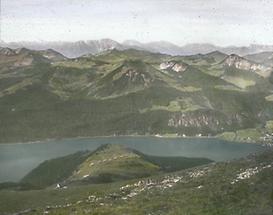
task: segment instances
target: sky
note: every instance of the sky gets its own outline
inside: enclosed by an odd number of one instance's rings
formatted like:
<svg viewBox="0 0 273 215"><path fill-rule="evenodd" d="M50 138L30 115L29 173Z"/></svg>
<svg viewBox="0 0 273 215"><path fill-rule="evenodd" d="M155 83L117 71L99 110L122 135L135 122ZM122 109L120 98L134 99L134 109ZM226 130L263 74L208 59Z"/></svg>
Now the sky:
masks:
<svg viewBox="0 0 273 215"><path fill-rule="evenodd" d="M137 40L141 42L160 41L168 41L180 45L184 45L190 43L211 43L222 46L233 45L265 44L269 45L273 44L273 0L0 0L2 4L1 23L1 39L6 42L19 41L67 41L90 40L106 38L110 38L121 42L125 40Z"/></svg>

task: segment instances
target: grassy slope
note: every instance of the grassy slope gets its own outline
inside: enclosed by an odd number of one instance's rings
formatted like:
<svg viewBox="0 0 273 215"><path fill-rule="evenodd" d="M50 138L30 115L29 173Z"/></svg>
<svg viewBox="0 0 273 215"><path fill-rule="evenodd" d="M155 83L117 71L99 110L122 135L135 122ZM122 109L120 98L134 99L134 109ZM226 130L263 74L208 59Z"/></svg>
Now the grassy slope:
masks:
<svg viewBox="0 0 273 215"><path fill-rule="evenodd" d="M104 145L94 152L83 162L82 162L69 178L68 181L74 182L81 181L81 180L85 183L102 183L128 179L132 179L141 177L145 177L159 173L159 166L153 164L143 159L131 150L124 147L120 145Z"/></svg>

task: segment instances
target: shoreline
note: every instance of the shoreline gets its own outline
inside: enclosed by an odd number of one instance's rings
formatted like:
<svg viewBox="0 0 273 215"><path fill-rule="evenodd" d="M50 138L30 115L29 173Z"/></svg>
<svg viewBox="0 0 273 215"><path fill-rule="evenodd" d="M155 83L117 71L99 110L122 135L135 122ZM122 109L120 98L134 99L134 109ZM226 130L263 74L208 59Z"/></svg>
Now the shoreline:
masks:
<svg viewBox="0 0 273 215"><path fill-rule="evenodd" d="M193 139L191 138L200 139L220 139L216 137L218 136L209 136L211 137L205 136L185 136L187 137L179 136L167 136L161 135L163 136L151 135L107 135L103 136L82 136L74 137L54 138L50 138L42 140L29 141L25 142L16 142L4 143L0 143L0 147L2 145L11 145L30 144L37 144L54 141L73 140L85 139L89 139L94 138L92 139L99 138L113 138L118 137L116 138L123 137L149 137L161 139ZM231 140L230 142L232 142Z"/></svg>
<svg viewBox="0 0 273 215"><path fill-rule="evenodd" d="M139 135L134 134L130 135L114 135L94 136L81 136L73 137L55 138L51 138L40 140L31 141L23 142L16 142L4 143L0 143L0 147L2 145L14 145L33 144L42 144L48 142L55 141L74 140L86 139L105 138L114 138L133 137L138 138L142 137L146 137L162 139L217 139L222 140L227 142L231 142L239 144L249 144L260 145L264 145L264 144L256 142L245 142L231 141L219 138L220 137L214 136L175 136L169 135L171 136L163 135L158 135L160 134L152 135Z"/></svg>

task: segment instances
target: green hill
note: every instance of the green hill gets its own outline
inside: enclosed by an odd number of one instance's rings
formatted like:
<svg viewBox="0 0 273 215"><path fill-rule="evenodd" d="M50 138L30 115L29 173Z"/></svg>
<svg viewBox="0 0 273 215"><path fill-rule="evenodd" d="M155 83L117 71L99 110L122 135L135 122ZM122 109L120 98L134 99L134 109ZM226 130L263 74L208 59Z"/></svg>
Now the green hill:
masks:
<svg viewBox="0 0 273 215"><path fill-rule="evenodd" d="M25 176L20 182L22 184L28 185L34 188L43 188L48 186L57 184L68 185L96 183L106 183L123 180L133 179L155 175L164 172L169 172L189 168L200 165L206 164L212 162L211 160L203 158L168 157L157 157L143 154L137 151L130 149L118 144L108 144L100 147L96 150L92 152L78 152L74 154L46 161L42 163ZM3 184L4 189L7 185ZM13 183L10 187L14 187Z"/></svg>
<svg viewBox="0 0 273 215"><path fill-rule="evenodd" d="M160 167L149 162L143 159L131 150L124 147L120 145L116 145L105 145L96 150L96 151L77 167L68 179L70 183L81 181L87 183L100 183L111 182L120 180L131 179L150 176L159 173Z"/></svg>

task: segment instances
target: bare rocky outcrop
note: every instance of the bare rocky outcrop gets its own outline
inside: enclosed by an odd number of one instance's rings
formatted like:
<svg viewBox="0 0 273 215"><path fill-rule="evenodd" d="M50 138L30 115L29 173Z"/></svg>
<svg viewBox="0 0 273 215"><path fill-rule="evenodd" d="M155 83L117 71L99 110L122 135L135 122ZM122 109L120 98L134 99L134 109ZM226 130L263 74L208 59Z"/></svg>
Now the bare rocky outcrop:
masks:
<svg viewBox="0 0 273 215"><path fill-rule="evenodd" d="M180 63L173 61L167 61L169 62L164 62L160 64L160 68L161 70L165 70L170 69L178 73L181 72L187 71L186 70L188 67L188 65L184 63Z"/></svg>
<svg viewBox="0 0 273 215"><path fill-rule="evenodd" d="M16 54L15 51L9 48L0 48L0 55L8 56L12 56Z"/></svg>
<svg viewBox="0 0 273 215"><path fill-rule="evenodd" d="M269 77L270 76L272 72L272 68L259 64L249 61L237 55L233 54L226 58L224 62L226 66L232 67L232 66L238 69L243 70L255 72L257 74L265 78Z"/></svg>
<svg viewBox="0 0 273 215"><path fill-rule="evenodd" d="M178 113L172 114L168 121L168 125L169 127L182 128L182 127L189 128L202 128L206 127L211 129L213 130L217 130L221 129L222 126L230 126L234 123L233 122L232 118L228 118L222 115L223 116L217 116L209 111L205 112L198 112L182 113Z"/></svg>

